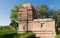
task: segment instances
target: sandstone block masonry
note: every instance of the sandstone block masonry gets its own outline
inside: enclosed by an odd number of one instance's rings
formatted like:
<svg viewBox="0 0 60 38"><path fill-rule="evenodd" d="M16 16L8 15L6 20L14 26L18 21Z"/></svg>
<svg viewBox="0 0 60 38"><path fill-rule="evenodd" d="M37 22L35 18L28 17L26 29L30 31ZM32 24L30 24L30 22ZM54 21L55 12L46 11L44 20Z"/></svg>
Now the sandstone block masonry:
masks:
<svg viewBox="0 0 60 38"><path fill-rule="evenodd" d="M28 30L28 32L32 32L35 33L36 37L39 38L54 38L55 34L55 20L51 18L39 19L37 19L37 16L33 7L31 4L23 4L21 8L19 9L18 16L19 23L18 30L18 34L21 33L26 33Z"/></svg>

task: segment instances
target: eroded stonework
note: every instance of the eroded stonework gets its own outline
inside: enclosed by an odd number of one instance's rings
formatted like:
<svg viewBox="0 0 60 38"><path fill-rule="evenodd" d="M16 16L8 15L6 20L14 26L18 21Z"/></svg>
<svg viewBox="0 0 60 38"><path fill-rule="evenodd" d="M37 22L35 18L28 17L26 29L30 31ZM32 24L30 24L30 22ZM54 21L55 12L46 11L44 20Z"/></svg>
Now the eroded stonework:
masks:
<svg viewBox="0 0 60 38"><path fill-rule="evenodd" d="M54 38L55 34L55 20L51 18L41 19L37 19L37 16L34 9L31 4L23 4L21 8L19 9L18 16L19 24L18 29L18 33L25 33L27 31L35 33L36 37L39 38Z"/></svg>

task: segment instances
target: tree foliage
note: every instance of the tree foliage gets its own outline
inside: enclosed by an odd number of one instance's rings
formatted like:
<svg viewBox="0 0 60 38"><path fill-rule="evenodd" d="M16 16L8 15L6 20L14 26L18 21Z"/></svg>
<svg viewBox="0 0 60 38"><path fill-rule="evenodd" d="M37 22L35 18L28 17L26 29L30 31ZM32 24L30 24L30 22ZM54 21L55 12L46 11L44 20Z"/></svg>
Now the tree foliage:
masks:
<svg viewBox="0 0 60 38"><path fill-rule="evenodd" d="M13 20L11 20L11 22L9 26L11 26L11 28L15 29L13 30L17 29L18 25L18 23Z"/></svg>
<svg viewBox="0 0 60 38"><path fill-rule="evenodd" d="M47 5L41 5L43 6L38 6L36 9L36 10L39 14L38 18L48 18L48 9Z"/></svg>
<svg viewBox="0 0 60 38"><path fill-rule="evenodd" d="M18 23L18 16L19 6L15 6L14 9L11 10L10 19L11 19L11 23L8 25L10 26L14 29L17 29Z"/></svg>
<svg viewBox="0 0 60 38"><path fill-rule="evenodd" d="M10 16L11 20L13 20L17 21L18 17L18 14L19 6L15 6L14 9L11 10L11 12Z"/></svg>
<svg viewBox="0 0 60 38"><path fill-rule="evenodd" d="M60 29L60 10L57 10L52 12L53 14L53 18L55 19L56 23L56 24Z"/></svg>

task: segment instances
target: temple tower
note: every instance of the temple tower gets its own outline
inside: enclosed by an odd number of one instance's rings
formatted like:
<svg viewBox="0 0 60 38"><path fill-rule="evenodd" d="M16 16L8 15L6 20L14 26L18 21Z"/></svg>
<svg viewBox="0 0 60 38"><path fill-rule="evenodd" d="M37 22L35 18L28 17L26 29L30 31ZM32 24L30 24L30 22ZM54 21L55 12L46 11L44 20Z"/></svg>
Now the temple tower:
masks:
<svg viewBox="0 0 60 38"><path fill-rule="evenodd" d="M37 18L37 16L34 9L31 4L23 4L19 9L18 15L19 25L18 29L20 29L17 31L21 32L25 32L28 31L28 21L32 21L32 20Z"/></svg>

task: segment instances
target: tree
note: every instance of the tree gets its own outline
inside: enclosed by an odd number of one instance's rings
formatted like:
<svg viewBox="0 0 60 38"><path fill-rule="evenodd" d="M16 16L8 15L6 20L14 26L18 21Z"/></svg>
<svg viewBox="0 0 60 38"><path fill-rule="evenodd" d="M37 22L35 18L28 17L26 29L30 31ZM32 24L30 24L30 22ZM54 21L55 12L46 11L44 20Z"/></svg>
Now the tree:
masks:
<svg viewBox="0 0 60 38"><path fill-rule="evenodd" d="M11 12L10 16L11 20L17 21L18 20L18 16L19 6L15 6L14 9L11 10Z"/></svg>
<svg viewBox="0 0 60 38"><path fill-rule="evenodd" d="M51 13L53 13L53 18L55 19L57 27L60 28L60 10L56 10L55 12L55 10Z"/></svg>
<svg viewBox="0 0 60 38"><path fill-rule="evenodd" d="M15 30L16 28L17 30L18 25L17 21L16 23L15 20L11 20L11 22L9 26Z"/></svg>
<svg viewBox="0 0 60 38"><path fill-rule="evenodd" d="M36 8L36 12L37 11L39 15L38 18L48 18L48 9L47 5L41 5L43 6L39 6Z"/></svg>
<svg viewBox="0 0 60 38"><path fill-rule="evenodd" d="M19 6L15 6L14 9L11 10L10 19L11 19L11 23L8 25L10 26L14 29L17 29L18 23L18 16Z"/></svg>

